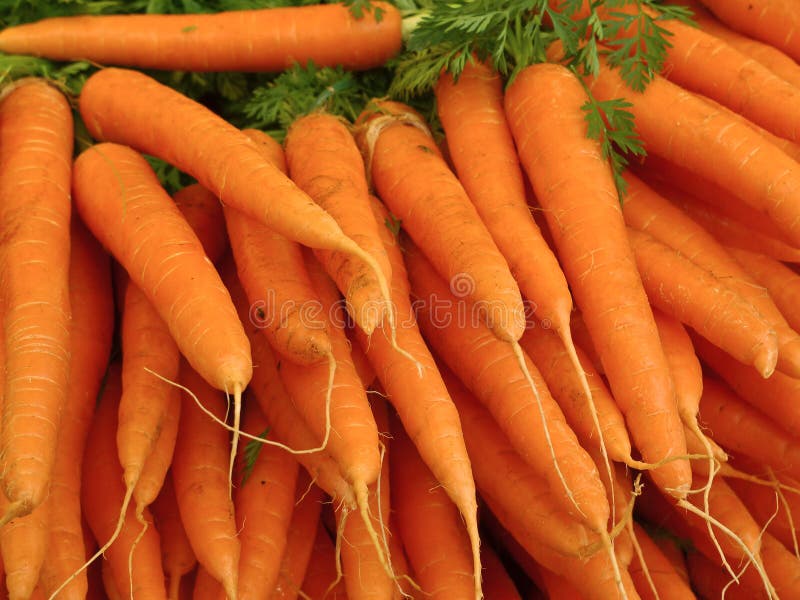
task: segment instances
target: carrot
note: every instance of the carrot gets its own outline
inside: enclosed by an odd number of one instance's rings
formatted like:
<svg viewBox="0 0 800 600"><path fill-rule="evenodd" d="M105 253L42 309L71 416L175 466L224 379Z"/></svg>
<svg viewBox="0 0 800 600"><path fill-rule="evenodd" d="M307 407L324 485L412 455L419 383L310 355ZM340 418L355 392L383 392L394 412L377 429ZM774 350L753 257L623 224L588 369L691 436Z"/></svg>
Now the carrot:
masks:
<svg viewBox="0 0 800 600"><path fill-rule="evenodd" d="M783 431L776 424L740 399L724 384L709 378L704 378L704 391L700 407L701 421L712 430L715 441L732 452L745 454L774 468L777 472L796 477L800 471L800 446L794 438ZM765 444L762 440L770 440L769 444Z"/></svg>
<svg viewBox="0 0 800 600"><path fill-rule="evenodd" d="M5 344L7 350L0 455L2 459L2 488L10 503L0 521L0 525L28 513L43 502L48 492L55 455L59 419L67 394L69 370L69 223L71 208L69 193L73 132L70 108L63 95L43 80L29 79L6 92L0 103L0 227L4 233L0 256Z"/></svg>
<svg viewBox="0 0 800 600"><path fill-rule="evenodd" d="M54 18L5 29L0 36L0 51L15 54L31 54L57 60L87 60L98 63L167 70L200 71L280 71L296 63L305 64L310 60L321 66L342 66L348 69L367 69L379 66L401 49L400 14L390 3L379 2L362 18L356 18L344 4L319 7L294 7L233 11L214 14L136 15L87 16ZM381 19L376 19L376 10L381 11Z"/></svg>
<svg viewBox="0 0 800 600"><path fill-rule="evenodd" d="M242 392L252 376L249 344L228 294L196 235L162 187L144 158L129 148L113 144L100 144L89 148L76 159L73 188L77 208L90 229L126 269L167 325L180 351L206 382L234 396L234 433L231 451L231 469L237 446Z"/></svg>
<svg viewBox="0 0 800 600"><path fill-rule="evenodd" d="M641 549L641 557L636 556L630 568L630 573L639 594L643 600L658 598L662 600L678 600L695 598L689 586L674 569L671 563L644 529L638 524L634 522L633 526L638 544Z"/></svg>
<svg viewBox="0 0 800 600"><path fill-rule="evenodd" d="M297 481L296 495L297 499L288 530L289 534L282 560L278 582L272 594L272 600L294 600L297 596L303 581L311 555L316 532L320 521L321 503L323 499L323 493L302 471Z"/></svg>
<svg viewBox="0 0 800 600"><path fill-rule="evenodd" d="M477 318L465 298L459 298L451 291L418 249L409 243L406 247L406 262L413 291L421 301L417 303L419 324L428 341L437 353L489 410L521 457L549 482L567 510L577 514L594 531L605 531L610 512L605 493L593 462L580 446L574 433L568 426L561 410L550 395L544 382L530 359L524 357L536 387L532 389L522 373L509 345L499 339Z"/></svg>
<svg viewBox="0 0 800 600"><path fill-rule="evenodd" d="M483 587L486 598L500 598L506 600L522 600L520 593L502 561L496 552L490 544L484 543L481 548L481 557L484 567Z"/></svg>
<svg viewBox="0 0 800 600"><path fill-rule="evenodd" d="M179 510L189 541L198 561L224 588L229 598L237 599L237 577L240 547L234 515L234 509L225 480L228 433L200 410L194 400L183 393L180 426L172 464L172 474ZM225 405L222 398L184 361L181 366L180 380L185 387L194 391L202 405L218 417L225 414Z"/></svg>
<svg viewBox="0 0 800 600"><path fill-rule="evenodd" d="M414 357L413 363L394 350L387 335L374 335L368 338L363 332L356 331L357 346L364 350L400 420L423 460L461 513L471 540L473 555L475 580L479 581L480 565L476 494L469 458L464 441L458 414L429 350L418 329L410 298L410 286L399 241L388 228L389 213L374 196L371 205L381 239L391 265L391 299L400 325L397 331L397 343ZM421 378L415 368L415 364L423 365Z"/></svg>
<svg viewBox="0 0 800 600"><path fill-rule="evenodd" d="M277 582L281 557L285 549L291 515L294 507L298 465L294 458L283 450L273 446L261 447L255 460L249 465L246 450L240 453L240 465L242 469L242 482L236 491L234 502L241 549L238 577L238 600L268 598ZM249 405L245 413L244 430L254 435L261 435L269 426L257 405Z"/></svg>
<svg viewBox="0 0 800 600"><path fill-rule="evenodd" d="M160 533L162 562L165 574L168 578L168 590L170 600L178 600L180 587L185 578L195 567L197 562L181 520L171 473L165 480L162 489L151 507L154 518L155 529Z"/></svg>
<svg viewBox="0 0 800 600"><path fill-rule="evenodd" d="M194 177L225 204L249 214L288 238L311 247L351 252L362 258L366 256L357 244L345 236L332 218L272 165L264 160L264 154L249 137L214 114L208 109L144 74L131 70L107 68L92 75L83 87L80 98L80 112L91 134L97 138L129 145L142 152L159 157ZM124 102L118 92L120 88L127 90Z"/></svg>
<svg viewBox="0 0 800 600"><path fill-rule="evenodd" d="M586 93L570 71L557 65L541 64L523 70L506 92L505 106L520 157L547 218L566 275L600 356L613 393L625 417L634 442L646 462L655 463L685 455L685 445L675 404L674 387L658 339L654 321L627 242L614 184L608 164L602 159L597 142L586 138L586 124L580 107L585 102ZM688 484L689 468L685 460L670 460L655 471L658 484L682 497ZM572 172L581 173L580 178L564 173L563 164L569 164ZM552 145L555 129L563 143ZM608 268L594 268L599 265L612 265ZM652 430L662 432L652 437Z"/></svg>
<svg viewBox="0 0 800 600"><path fill-rule="evenodd" d="M725 570L699 552L689 552L687 556L687 562L692 585L701 598L725 598L731 600L759 600L768 598L766 591L761 588L752 588L742 583L735 582Z"/></svg>
<svg viewBox="0 0 800 600"><path fill-rule="evenodd" d="M316 537L313 544L311 559L302 584L302 592L309 598L323 598L331 600L346 600L345 582L338 578L334 545L323 525L320 523L317 529Z"/></svg>
<svg viewBox="0 0 800 600"><path fill-rule="evenodd" d="M28 514L14 519L5 524L0 532L0 549L5 571L5 585L11 600L30 598L37 586L40 571L47 552L46 542L48 537L52 506L45 501Z"/></svg>
<svg viewBox="0 0 800 600"><path fill-rule="evenodd" d="M509 342L520 339L525 326L524 309L519 289L503 257L456 176L449 170L422 119L407 106L393 102L375 101L360 115L357 123L362 127L357 137L362 151L367 157L368 174L378 195L443 277L463 291L463 295L476 303L478 313L499 339ZM409 166L413 164L413 176L409 176Z"/></svg>
<svg viewBox="0 0 800 600"><path fill-rule="evenodd" d="M45 557L40 574L42 588L48 596L85 562L85 554L81 521L80 492L80 475L84 446L97 396L109 357L114 323L109 259L76 216L71 221L71 237L69 288L72 317L70 324L70 342L71 368L67 397L63 406L49 495L46 503L58 510L50 509L50 530ZM62 590L61 595L67 600L84 598L87 587L86 575L82 575Z"/></svg>
<svg viewBox="0 0 800 600"><path fill-rule="evenodd" d="M83 467L81 493L83 510L95 538L102 542L116 536L115 542L105 552L116 586L126 597L141 598L166 599L158 533L154 528L147 528L139 539L142 528L131 507L127 512L118 536L115 530L119 528L119 508L122 504L125 493L122 470L118 460L115 442L119 399L121 395L120 371L115 365L111 370L89 433ZM144 519L150 520L149 513L145 510Z"/></svg>
<svg viewBox="0 0 800 600"><path fill-rule="evenodd" d="M795 160L767 141L749 127L667 80L656 76L643 93L631 95L616 69L603 68L597 78L586 81L597 100L623 97L632 104L628 109L634 116L638 132L649 153L658 155L712 181L770 217L779 229L795 244L800 244L800 202L794 194L800 184L800 169Z"/></svg>
<svg viewBox="0 0 800 600"><path fill-rule="evenodd" d="M700 0L719 19L732 28L750 37L763 41L784 51L796 61L800 61L800 37L795 35L800 24L800 16L794 3L788 0L732 0L728 2L721 0Z"/></svg>
<svg viewBox="0 0 800 600"><path fill-rule="evenodd" d="M389 300L388 282L391 278L391 266L379 236L376 223L370 218L369 193L363 159L347 125L335 116L323 113L314 113L295 120L288 129L285 141L286 159L292 180L339 223L343 231L374 259L379 268L373 270L368 264L342 252L318 250L315 255L344 296L348 310L358 326L369 336L386 315L391 323L394 319Z"/></svg>
<svg viewBox="0 0 800 600"><path fill-rule="evenodd" d="M210 572L200 564L197 569L197 573L193 590L192 600L222 600L226 597L221 584L216 580Z"/></svg>
<svg viewBox="0 0 800 600"><path fill-rule="evenodd" d="M191 184L176 192L173 196L173 200L195 232L203 245L205 253L213 263L219 262L228 247L228 241L224 224L222 206L218 199L210 192L199 184Z"/></svg>
<svg viewBox="0 0 800 600"><path fill-rule="evenodd" d="M634 177L625 175L630 187L629 199L639 207L626 208L635 227L641 227L658 239L673 248L713 274L752 305L775 331L778 337L779 347L777 369L790 374L800 374L800 337L790 327L768 295L725 250L710 234L680 211L667 203L652 190Z"/></svg>
<svg viewBox="0 0 800 600"><path fill-rule="evenodd" d="M702 269L678 252L661 243L648 234L631 228L628 233L642 280L650 302L655 306L694 328L701 335L745 364L754 366L764 378L771 376L777 362L778 352L776 333L750 304L711 273Z"/></svg>
<svg viewBox="0 0 800 600"><path fill-rule="evenodd" d="M431 598L482 598L481 585L473 579L473 561L470 540L460 518L458 510L442 489L415 449L408 435L397 421L392 427L391 475L392 479L392 504L396 511L398 528L412 568L424 596Z"/></svg>
<svg viewBox="0 0 800 600"><path fill-rule="evenodd" d="M756 60L787 81L800 88L800 69L795 61L780 50L771 45L760 42L739 33L720 22L697 0L675 0L676 3L689 7L693 14L693 18L703 31L721 39L744 54Z"/></svg>
<svg viewBox="0 0 800 600"><path fill-rule="evenodd" d="M599 441L585 393L566 349L555 332L541 327L532 327L527 329L521 340L521 344L541 373L552 395L563 411L567 421L575 432L584 447L598 447ZM581 347L576 347L576 352L589 385L592 398L595 404L609 458L618 462L631 462L631 444L622 414L610 393L588 357Z"/></svg>
<svg viewBox="0 0 800 600"><path fill-rule="evenodd" d="M104 590L106 595L109 600L123 600L124 597L120 594L119 590L115 581L110 567L108 561L103 560L101 564L101 576Z"/></svg>
<svg viewBox="0 0 800 600"><path fill-rule="evenodd" d="M800 297L800 276L793 270L779 261L761 254L736 248L727 248L728 251L756 282L765 288L777 307L793 329L800 330L800 313L797 308Z"/></svg>

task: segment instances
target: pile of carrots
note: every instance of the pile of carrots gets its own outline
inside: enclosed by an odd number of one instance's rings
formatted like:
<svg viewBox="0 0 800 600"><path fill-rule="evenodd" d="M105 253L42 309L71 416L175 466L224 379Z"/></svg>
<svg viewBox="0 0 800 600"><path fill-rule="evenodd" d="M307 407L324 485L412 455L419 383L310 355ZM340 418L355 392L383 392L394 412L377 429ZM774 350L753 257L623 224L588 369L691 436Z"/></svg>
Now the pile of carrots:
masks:
<svg viewBox="0 0 800 600"><path fill-rule="evenodd" d="M699 28L664 20L671 42L663 71L639 94L610 66L582 82L563 62L558 43L548 49L549 61L526 66L507 86L490 64L472 60L457 79L443 72L434 91L444 139L436 139L422 114L397 100L374 99L353 123L320 110L296 119L281 145L262 131L242 129L136 68L277 72L299 60L366 70L383 65L402 45L400 11L377 1L357 18L346 5L328 5L197 16L67 17L0 31L0 51L104 64L72 99L42 77L8 83L0 95L0 390L0 598L269 599L581 599L800 598L800 546L794 520L800 513L800 88L800 6L793 0L670 0L693 9ZM648 156L623 171L624 194L599 141L588 136L584 107L590 95L600 101L627 100ZM144 155L160 158L198 181L169 196ZM95 143L74 156L74 109ZM316 17L330 37L309 35Z"/></svg>

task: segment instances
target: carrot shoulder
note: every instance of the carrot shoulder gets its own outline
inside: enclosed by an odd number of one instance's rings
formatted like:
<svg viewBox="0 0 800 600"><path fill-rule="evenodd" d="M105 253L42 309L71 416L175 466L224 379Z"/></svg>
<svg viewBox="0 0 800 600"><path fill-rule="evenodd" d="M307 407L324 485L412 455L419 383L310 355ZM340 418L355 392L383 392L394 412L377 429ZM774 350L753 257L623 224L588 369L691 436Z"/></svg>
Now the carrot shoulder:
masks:
<svg viewBox="0 0 800 600"><path fill-rule="evenodd" d="M96 63L168 70L205 71L281 71L296 63L305 65L309 60L320 66L343 66L349 69L366 69L379 66L401 49L400 13L391 4L381 2L374 5L383 12L380 21L375 18L374 10L357 20L344 4L232 11L213 14L149 15L114 15L53 18L5 29L0 35L0 49L5 53L34 55L59 60L89 60Z"/></svg>
<svg viewBox="0 0 800 600"><path fill-rule="evenodd" d="M530 67L521 72L506 92L506 110L521 160L531 180L539 202L543 206L567 279L573 287L573 295L582 313L615 397L625 417L634 442L646 461L653 463L686 455L685 440L677 409L673 382L628 240L610 167L602 158L598 143L586 137L586 125L581 107L586 101L586 94L580 83L568 69L554 64L542 64ZM654 471L658 485L683 495L691 480L688 461L672 459Z"/></svg>

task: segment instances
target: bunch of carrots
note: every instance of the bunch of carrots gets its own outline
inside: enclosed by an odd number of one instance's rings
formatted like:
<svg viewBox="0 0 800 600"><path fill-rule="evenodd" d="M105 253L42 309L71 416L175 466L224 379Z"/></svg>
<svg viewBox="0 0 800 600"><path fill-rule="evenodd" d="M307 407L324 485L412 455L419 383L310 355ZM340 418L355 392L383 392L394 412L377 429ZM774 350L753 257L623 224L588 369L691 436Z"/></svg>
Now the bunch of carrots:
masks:
<svg viewBox="0 0 800 600"><path fill-rule="evenodd" d="M10 80L0 92L0 415L0 598L265 599L581 599L800 598L800 548L795 520L800 510L800 270L800 8L794 0L679 0L618 3L525 0L525 13L564 35L568 22L594 24L578 38L553 34L545 45L514 34L506 49L514 67L482 46L500 14L509 29L527 19L499 0L493 17L463 25L462 33L398 61L405 29L445 23L457 0L411 24L392 3L351 2L192 15L65 16L7 28L0 33L0 52L99 64L74 97L44 75ZM260 130L234 126L211 107L161 82L141 68L195 72L279 72L298 62L363 71L421 63L439 51L448 58L431 71L436 122L398 97L371 98L349 119L318 107L294 118L279 142ZM170 195L152 167L153 156L196 181ZM691 11L693 23L664 17ZM93 140L75 151L76 135Z"/></svg>

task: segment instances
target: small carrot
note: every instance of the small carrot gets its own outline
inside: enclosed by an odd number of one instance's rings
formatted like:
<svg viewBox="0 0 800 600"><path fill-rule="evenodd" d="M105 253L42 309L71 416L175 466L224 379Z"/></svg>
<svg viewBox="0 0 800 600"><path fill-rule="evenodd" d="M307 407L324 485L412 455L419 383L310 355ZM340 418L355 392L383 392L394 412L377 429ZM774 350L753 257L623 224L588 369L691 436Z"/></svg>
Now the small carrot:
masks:
<svg viewBox="0 0 800 600"><path fill-rule="evenodd" d="M598 141L587 138L585 116L581 108L588 97L582 85L567 68L553 64L537 64L522 70L507 91L505 98L506 111L522 164L530 179L555 241L557 253L601 360L612 391L624 415L634 443L646 462L662 464L654 471L657 484L682 498L688 488L690 473L688 461L677 458L685 455L685 443L675 400L674 387L649 306L626 235L615 186L609 165L602 157Z"/></svg>
<svg viewBox="0 0 800 600"><path fill-rule="evenodd" d="M180 515L190 543L199 563L223 586L229 598L237 599L237 581L240 547L234 515L234 509L227 484L226 467L228 432L219 426L184 392L182 396L180 427L172 464L172 474ZM180 372L180 382L195 394L202 405L218 417L225 414L224 397L202 380L199 374L183 360Z"/></svg>
<svg viewBox="0 0 800 600"><path fill-rule="evenodd" d="M67 394L69 371L69 269L71 205L69 191L72 164L73 124L69 104L62 94L44 80L28 79L8 91L0 102L0 228L5 232L0 250L0 276L3 280L2 297L6 356L0 456L2 463L2 489L10 503L0 519L0 526L12 518L26 514L42 503L47 495L55 456L59 419Z"/></svg>
<svg viewBox="0 0 800 600"><path fill-rule="evenodd" d="M0 36L0 50L5 53L27 54L65 61L84 59L94 63L132 66L142 68L189 71L280 71L295 63L334 66L341 65L348 69L366 69L380 66L401 49L400 13L392 4L377 1L363 18L356 18L345 4L310 7L303 6L231 11L214 14L126 15L82 16L53 18L5 29Z"/></svg>

